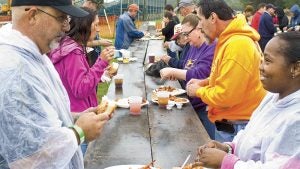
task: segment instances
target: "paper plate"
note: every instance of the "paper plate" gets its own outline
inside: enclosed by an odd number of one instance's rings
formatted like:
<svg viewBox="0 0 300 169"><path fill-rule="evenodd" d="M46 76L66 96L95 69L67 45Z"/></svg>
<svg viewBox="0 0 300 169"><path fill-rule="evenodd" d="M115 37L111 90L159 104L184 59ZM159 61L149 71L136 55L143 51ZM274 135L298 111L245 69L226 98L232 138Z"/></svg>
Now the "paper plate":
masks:
<svg viewBox="0 0 300 169"><path fill-rule="evenodd" d="M120 99L116 101L117 106L123 108L129 108L128 98L122 98L124 99ZM142 103L142 106L144 106L149 104L148 100L147 99L145 103Z"/></svg>
<svg viewBox="0 0 300 169"><path fill-rule="evenodd" d="M128 60L131 62L137 61L137 58L132 57ZM116 59L120 62L123 62L123 58L121 57Z"/></svg>
<svg viewBox="0 0 300 169"><path fill-rule="evenodd" d="M180 95L186 93L186 90L177 88L174 88L176 89L171 92L169 92L171 96L172 95L175 96ZM158 92L158 89L154 89L153 92L156 92L154 93Z"/></svg>
<svg viewBox="0 0 300 169"><path fill-rule="evenodd" d="M146 165L116 165L118 166L113 166L105 168L106 169L139 169L145 166ZM152 169L157 169L154 167L149 167Z"/></svg>
<svg viewBox="0 0 300 169"><path fill-rule="evenodd" d="M177 99L182 99L182 101L174 101L175 105L176 103L180 103L184 104L189 103L189 100L185 98L179 98ZM157 103L158 105L158 100L153 98L150 100L154 103ZM175 100L176 100L176 99L175 98Z"/></svg>
<svg viewBox="0 0 300 169"><path fill-rule="evenodd" d="M177 98L173 101L176 103L180 103L184 104L189 103L189 100L186 98Z"/></svg>

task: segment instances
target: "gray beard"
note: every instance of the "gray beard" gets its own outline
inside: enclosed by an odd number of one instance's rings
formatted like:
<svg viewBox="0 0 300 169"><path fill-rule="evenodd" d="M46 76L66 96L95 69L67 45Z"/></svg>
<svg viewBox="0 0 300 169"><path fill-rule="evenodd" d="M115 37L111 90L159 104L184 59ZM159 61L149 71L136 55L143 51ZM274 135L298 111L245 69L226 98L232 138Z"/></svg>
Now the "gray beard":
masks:
<svg viewBox="0 0 300 169"><path fill-rule="evenodd" d="M56 38L51 41L49 46L51 50L53 50L59 47L60 42L63 36L59 36L61 37Z"/></svg>
<svg viewBox="0 0 300 169"><path fill-rule="evenodd" d="M51 50L53 50L59 47L59 42L56 40L52 40L49 46Z"/></svg>
<svg viewBox="0 0 300 169"><path fill-rule="evenodd" d="M60 44L60 40L61 41L64 36L65 38L65 32L61 32L57 38L56 38L51 41L49 46L51 50L58 48Z"/></svg>

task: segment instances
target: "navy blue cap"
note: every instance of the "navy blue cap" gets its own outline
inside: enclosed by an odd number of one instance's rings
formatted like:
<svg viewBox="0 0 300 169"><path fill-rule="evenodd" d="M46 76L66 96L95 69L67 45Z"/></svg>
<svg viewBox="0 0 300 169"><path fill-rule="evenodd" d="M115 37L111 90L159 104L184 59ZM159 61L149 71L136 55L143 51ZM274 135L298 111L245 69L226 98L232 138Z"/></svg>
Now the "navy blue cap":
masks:
<svg viewBox="0 0 300 169"><path fill-rule="evenodd" d="M88 15L89 14L85 11L79 8L72 5L72 0L12 0L11 6L13 7L16 6L35 6L33 5L40 6L47 6L52 7L66 14L76 17L84 17Z"/></svg>

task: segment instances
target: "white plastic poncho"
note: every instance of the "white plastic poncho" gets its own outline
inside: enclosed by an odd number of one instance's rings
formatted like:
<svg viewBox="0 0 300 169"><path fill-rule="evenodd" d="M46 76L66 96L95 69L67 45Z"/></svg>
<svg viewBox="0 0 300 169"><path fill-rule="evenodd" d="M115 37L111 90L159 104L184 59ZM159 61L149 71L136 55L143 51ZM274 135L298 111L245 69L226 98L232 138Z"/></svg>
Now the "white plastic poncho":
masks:
<svg viewBox="0 0 300 169"><path fill-rule="evenodd" d="M240 131L233 141L235 145L235 155L241 159L234 164L234 169L300 169L300 90L299 90L281 99L278 99L279 95L277 94L268 93L260 105L253 114L248 124L244 130Z"/></svg>
<svg viewBox="0 0 300 169"><path fill-rule="evenodd" d="M0 119L0 169L8 168L17 169L25 168L48 169L79 169L83 168L83 158L80 148L77 144L76 137L72 130L67 128L73 124L71 115L68 96L53 65L46 55L41 55L36 45L28 38L24 36L19 32L11 28L11 25L6 25L0 29Z"/></svg>

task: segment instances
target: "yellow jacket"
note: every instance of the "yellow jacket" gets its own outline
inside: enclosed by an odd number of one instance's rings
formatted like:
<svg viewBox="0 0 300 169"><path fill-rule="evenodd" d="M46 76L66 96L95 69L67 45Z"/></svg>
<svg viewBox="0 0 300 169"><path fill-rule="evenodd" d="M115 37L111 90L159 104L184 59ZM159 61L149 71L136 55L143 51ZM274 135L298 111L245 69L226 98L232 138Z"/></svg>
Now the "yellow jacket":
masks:
<svg viewBox="0 0 300 169"><path fill-rule="evenodd" d="M259 67L261 56L256 44L260 37L258 33L254 29L247 25L244 15L237 15L220 35L218 41L215 51L213 63L208 86L202 87L197 90L196 95L209 106L208 113L208 118L212 121L224 119L231 120L249 120L252 113L262 100L266 93L260 81L260 76Z"/></svg>

